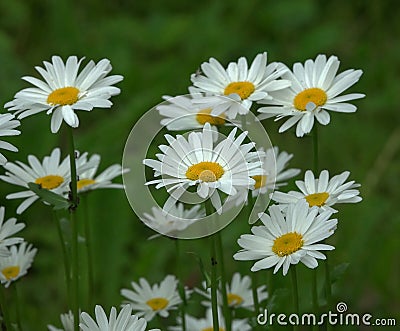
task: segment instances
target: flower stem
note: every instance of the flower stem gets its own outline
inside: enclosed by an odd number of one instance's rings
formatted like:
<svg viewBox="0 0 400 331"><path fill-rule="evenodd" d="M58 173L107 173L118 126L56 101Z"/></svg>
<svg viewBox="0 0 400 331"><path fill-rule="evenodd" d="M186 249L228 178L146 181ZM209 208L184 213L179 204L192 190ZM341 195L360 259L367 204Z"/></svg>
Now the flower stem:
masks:
<svg viewBox="0 0 400 331"><path fill-rule="evenodd" d="M14 287L15 297L16 314L16 318L18 329L20 331L22 331L23 330L21 320L21 305L19 293L18 289L17 282L14 282L13 287Z"/></svg>
<svg viewBox="0 0 400 331"><path fill-rule="evenodd" d="M11 323L8 309L9 305L7 305L5 294L5 288L1 283L0 286L0 299L1 311L4 323L7 331L10 330L10 331L13 330Z"/></svg>
<svg viewBox="0 0 400 331"><path fill-rule="evenodd" d="M325 270L325 275L326 291L327 310L331 309L332 299L332 295L331 282L329 266L328 260L327 258L324 262ZM327 331L333 330L332 329L332 325L329 323L327 323Z"/></svg>
<svg viewBox="0 0 400 331"><path fill-rule="evenodd" d="M74 317L74 331L79 331L79 263L78 240L78 227L76 215L76 209L78 205L77 186L77 178L75 148L74 143L73 130L70 126L68 128L70 145L69 143L70 166L71 176L70 188L71 192L70 196L71 206L69 210L70 217L70 221L72 232L71 244L72 252L72 298L73 296L72 305L72 310Z"/></svg>
<svg viewBox="0 0 400 331"><path fill-rule="evenodd" d="M84 228L85 240L87 259L88 281L88 298L87 303L88 301L89 310L92 310L94 299L93 301L94 289L94 281L93 260L92 247L91 230L91 226L88 207L88 196L84 195L83 205L84 213Z"/></svg>
<svg viewBox="0 0 400 331"><path fill-rule="evenodd" d="M211 302L213 322L213 331L219 331L218 305L217 300L217 286L218 288L217 279L217 268L216 245L216 236L214 233L211 237L210 253L211 265ZM206 215L208 216L213 214L213 207L209 198L205 201L205 205Z"/></svg>
<svg viewBox="0 0 400 331"><path fill-rule="evenodd" d="M175 245L176 251L176 257L178 273L178 282L179 280L178 287L179 291L182 301L180 308L182 322L181 323L182 331L186 331L186 304L187 306L186 295L185 290L183 282L182 269L179 265L180 261L181 252L179 239L174 238Z"/></svg>
<svg viewBox="0 0 400 331"><path fill-rule="evenodd" d="M313 168L315 175L319 170L319 155L318 136L318 125L315 125L313 129Z"/></svg>
<svg viewBox="0 0 400 331"><path fill-rule="evenodd" d="M296 313L298 317L299 315L299 300L298 295L297 276L296 265L295 265L290 268L291 270L292 289L293 297L293 303L295 311L295 315ZM298 325L293 325L293 329L294 331L298 330Z"/></svg>
<svg viewBox="0 0 400 331"><path fill-rule="evenodd" d="M223 252L222 240L221 235L221 230L216 233L217 248L218 260L220 265L221 279L221 290L223 302L223 310L225 321L225 327L226 331L231 331L231 319L232 321L231 311L229 306L226 285L227 284L226 277L225 266Z"/></svg>

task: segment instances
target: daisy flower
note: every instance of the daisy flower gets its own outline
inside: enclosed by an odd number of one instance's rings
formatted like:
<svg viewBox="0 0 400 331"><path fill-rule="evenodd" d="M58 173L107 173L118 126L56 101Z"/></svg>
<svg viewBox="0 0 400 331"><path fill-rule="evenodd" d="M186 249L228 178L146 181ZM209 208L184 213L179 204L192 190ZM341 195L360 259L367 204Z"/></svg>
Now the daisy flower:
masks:
<svg viewBox="0 0 400 331"><path fill-rule="evenodd" d="M52 114L51 123L51 131L54 133L58 132L63 120L70 126L74 128L79 127L79 119L75 112L77 110L91 111L94 107L105 108L109 108L112 104L109 98L120 93L120 89L112 85L121 81L123 77L119 75L107 76L112 69L109 59L103 59L97 63L90 61L78 75L79 68L84 58L78 60L77 56L69 56L65 64L59 56L52 56L52 62L43 61L44 67L35 67L44 80L29 76L21 77L36 87L25 88L15 95L13 100L5 104L6 108L18 115L18 119L22 119L28 116L44 111L48 114Z"/></svg>
<svg viewBox="0 0 400 331"><path fill-rule="evenodd" d="M228 305L232 308L244 308L252 310L254 309L254 305L252 289L251 284L251 278L247 275L243 277L238 273L235 273L232 278L230 285L226 284L227 295ZM268 292L266 291L266 287L267 286L263 285L257 288L258 299L260 303L261 302L268 298ZM209 288L206 292L198 289L195 289L198 293L206 297L209 300L201 302L206 306L211 306L211 289ZM217 301L220 306L223 302L222 294L219 290L217 296Z"/></svg>
<svg viewBox="0 0 400 331"><path fill-rule="evenodd" d="M217 115L212 115L212 107L206 107L199 103L194 102L197 101L201 101L204 97L201 93L196 93L189 96L175 96L177 97L164 96L163 98L168 101L168 104L164 103L156 107L162 117L166 117L161 120L161 125L166 126L167 129L171 131L180 130L189 130L203 127L205 123L210 123L215 131L217 131L217 127L225 125L226 117L224 113Z"/></svg>
<svg viewBox="0 0 400 331"><path fill-rule="evenodd" d="M213 331L213 326L212 309L208 307L205 318L198 319L191 316L187 314L185 315L186 329L188 331ZM251 330L251 327L246 319L232 319L232 324L231 331L247 331ZM218 314L219 318L219 331L225 331L225 321L220 310ZM168 327L170 331L182 331L182 320L179 316L177 319L179 326Z"/></svg>
<svg viewBox="0 0 400 331"><path fill-rule="evenodd" d="M285 208L288 204L295 203L299 200L303 200L307 201L310 207L317 206L321 211L328 210L332 212L338 212L332 206L338 203L356 203L361 201L363 199L359 196L360 192L356 188L361 186L353 181L346 182L351 172L346 171L329 179L329 174L328 170L321 171L319 178L315 179L314 174L311 170L306 170L304 181L296 181L297 186L301 192L291 191L289 193L285 193L277 191L273 193L271 197L274 201L278 202L280 206Z"/></svg>
<svg viewBox="0 0 400 331"><path fill-rule="evenodd" d="M263 170L260 162L246 162L248 152L254 148L254 143L242 144L248 132L244 132L235 139L237 128L233 129L228 136L214 147L210 124L206 122L202 132L191 132L187 139L179 134L175 139L169 135L164 135L170 146L162 145L158 148L164 153L156 155L159 160L145 159L143 163L152 168L156 177L162 175L166 178L149 181L146 185L156 184L157 189L165 186L170 195L164 206L164 210L168 211L189 187L196 187L198 196L204 199L210 198L212 204L218 213L222 213L221 202L218 190L230 196L235 195L240 188L249 188L256 182L250 176L263 175Z"/></svg>
<svg viewBox="0 0 400 331"><path fill-rule="evenodd" d="M310 59L306 61L304 65L300 63L295 63L293 67L293 72L289 70L284 73L282 77L291 81L291 86L283 90L271 92L272 100L260 101L271 106L262 107L257 110L261 113L260 119L277 116L277 120L289 116L290 118L280 127L279 132L284 132L297 123L296 134L299 138L310 132L314 124L314 117L321 125L327 125L330 121L330 116L327 110L332 111L347 113L355 112L357 108L352 104L346 102L348 101L363 98L365 94L355 93L343 95L339 95L344 91L356 83L362 74L362 70L349 69L337 75L340 62L336 56L332 56L327 59L325 55L318 55L314 61Z"/></svg>
<svg viewBox="0 0 400 331"><path fill-rule="evenodd" d="M310 268L316 268L318 265L317 259L326 259L326 256L319 250L333 250L334 246L318 243L320 242L333 234L337 224L337 219L329 219L332 214L329 210L318 215L318 207L310 208L304 200L300 200L295 204L289 204L286 214L282 212L279 206L274 205L269 208L270 215L264 213L259 215L263 225L261 226L253 226L251 230L253 234L247 234L239 236L238 243L243 249L232 256L237 260L259 260L252 266L251 271L257 271L274 267L274 274L282 267L283 271L283 275L286 275L291 264L297 264L301 262Z"/></svg>
<svg viewBox="0 0 400 331"><path fill-rule="evenodd" d="M154 230L164 235L174 237L181 231L185 229L190 225L202 218L205 217L205 212L201 205L196 205L189 209L185 209L183 203L179 203L172 206L168 213L165 213L162 208L158 207L151 207L152 214L144 213L142 219L145 224ZM150 239L154 238L156 236L152 236Z"/></svg>
<svg viewBox="0 0 400 331"><path fill-rule="evenodd" d="M169 275L159 284L155 284L151 287L145 278L140 278L139 283L133 282L131 283L133 290L129 289L121 289L121 295L127 299L124 303L130 305L133 311L137 312L137 316L143 316L148 321L152 320L156 314L157 314L165 318L169 316L169 310L177 309L177 307L182 301L177 290L178 281L175 276Z"/></svg>
<svg viewBox="0 0 400 331"><path fill-rule="evenodd" d="M0 209L0 256L8 256L9 252L6 247L21 243L23 240L23 238L17 237L10 237L20 231L25 227L24 223L17 223L16 218L11 218L4 222L5 207L1 206Z"/></svg>
<svg viewBox="0 0 400 331"><path fill-rule="evenodd" d="M74 331L74 316L72 312L70 310L68 313L62 314L61 313L60 318L63 328L57 328L52 325L49 325L47 326L49 331Z"/></svg>
<svg viewBox="0 0 400 331"><path fill-rule="evenodd" d="M8 114L0 114L0 136L10 136L19 135L20 131L19 130L15 130L16 127L20 126L20 122L19 121L14 119L14 115ZM19 151L18 150L15 146L7 142L3 141L0 140L0 148L3 149L15 152ZM7 159L0 152L0 165L4 165L7 161Z"/></svg>
<svg viewBox="0 0 400 331"><path fill-rule="evenodd" d="M8 199L15 199L24 198L25 200L21 203L17 209L17 214L20 214L24 211L34 202L40 198L33 191L29 190L28 183L32 182L41 185L42 188L49 190L57 194L62 195L63 192L68 190L68 185L70 181L70 172L69 157L68 157L61 161L60 159L61 155L59 148L55 148L52 152L50 156L46 156L41 163L35 155L28 155L28 160L29 166L19 161L6 163L4 167L6 171L5 175L1 175L0 179L11 184L20 186L28 190L10 194L5 197Z"/></svg>
<svg viewBox="0 0 400 331"><path fill-rule="evenodd" d="M77 167L77 174L79 179L77 182L78 193L104 188L111 188L122 189L124 188L123 184L113 183L112 180L117 177L129 171L129 169L123 169L120 164L115 164L110 166L101 173L96 176L97 171L100 163L101 157L97 154L93 154L88 160L88 153L84 153L78 157L76 161Z"/></svg>
<svg viewBox="0 0 400 331"><path fill-rule="evenodd" d="M32 244L27 246L27 242L22 242L18 247L14 245L10 247L10 255L6 257L0 257L0 280L3 285L7 287L14 281L25 275L30 267L36 254L37 250L36 248L32 248Z"/></svg>
<svg viewBox="0 0 400 331"><path fill-rule="evenodd" d="M86 312L82 312L80 318L81 323L79 325L82 331L145 331L147 324L146 320L132 314L132 308L128 305L122 308L118 315L116 308L112 307L108 318L104 310L100 305L96 305L95 310L95 320ZM161 331L158 329L152 329L151 331Z"/></svg>
<svg viewBox="0 0 400 331"><path fill-rule="evenodd" d="M267 64L267 53L265 52L256 56L249 68L246 58L242 57L236 62L230 62L226 70L215 58L210 58L209 62L206 62L201 65L202 74L192 74L191 78L193 85L201 91L217 96L227 96L230 100L225 107L220 107L220 112L225 111L227 116L232 119L238 114L243 115L247 114L253 102L270 99L270 92L283 89L290 85L289 80L277 80L288 69L281 64L277 63Z"/></svg>

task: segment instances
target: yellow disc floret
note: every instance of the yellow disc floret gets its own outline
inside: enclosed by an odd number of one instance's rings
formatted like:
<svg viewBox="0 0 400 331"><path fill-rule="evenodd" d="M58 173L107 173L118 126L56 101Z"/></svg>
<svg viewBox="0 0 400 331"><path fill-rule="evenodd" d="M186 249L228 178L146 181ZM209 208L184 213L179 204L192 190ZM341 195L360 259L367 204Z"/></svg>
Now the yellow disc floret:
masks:
<svg viewBox="0 0 400 331"><path fill-rule="evenodd" d="M188 168L186 172L186 177L191 180L195 181L200 180L204 182L214 182L220 179L224 173L224 170L221 165L215 162L204 161L193 165Z"/></svg>
<svg viewBox="0 0 400 331"><path fill-rule="evenodd" d="M302 235L296 232L289 232L275 239L272 247L272 251L277 255L280 257L283 257L291 254L297 251L302 247L304 242L303 239Z"/></svg>
<svg viewBox="0 0 400 331"><path fill-rule="evenodd" d="M327 95L326 92L319 88L308 88L297 94L294 99L293 104L296 109L300 111L306 111L306 107L309 102L313 102L317 107L322 106L326 103L327 99Z"/></svg>
<svg viewBox="0 0 400 331"><path fill-rule="evenodd" d="M85 187L89 185L94 184L96 181L93 179L81 179L77 182L77 186L78 190L80 190Z"/></svg>
<svg viewBox="0 0 400 331"><path fill-rule="evenodd" d="M52 106L60 105L63 106L67 105L71 105L77 102L79 98L79 94L80 90L75 87L62 87L64 88L60 88L53 91L49 94L47 99L47 103Z"/></svg>
<svg viewBox="0 0 400 331"><path fill-rule="evenodd" d="M228 305L232 306L236 306L240 305L243 301L243 298L240 296L236 294L232 293L228 293L227 295Z"/></svg>
<svg viewBox="0 0 400 331"><path fill-rule="evenodd" d="M64 182L64 178L62 176L56 175L49 175L35 179L35 183L41 185L42 188L50 190L54 189L58 187Z"/></svg>
<svg viewBox="0 0 400 331"><path fill-rule="evenodd" d="M204 125L205 123L209 123L213 125L219 126L224 124L225 122L225 118L226 118L225 114L221 114L217 116L216 116L211 115L212 108L207 108L199 111L196 116L196 119L199 124Z"/></svg>
<svg viewBox="0 0 400 331"><path fill-rule="evenodd" d="M324 205L326 201L329 197L329 193L325 192L320 192L322 193L314 193L306 196L305 198L308 203L310 207L316 206L320 207Z"/></svg>
<svg viewBox="0 0 400 331"><path fill-rule="evenodd" d="M233 82L227 85L224 90L224 95L229 95L235 93L239 95L242 100L246 99L255 91L255 87L253 83L247 81L244 81L240 82Z"/></svg>
<svg viewBox="0 0 400 331"><path fill-rule="evenodd" d="M15 279L19 274L20 272L20 267L18 266L10 266L1 270L2 273L7 280Z"/></svg>
<svg viewBox="0 0 400 331"><path fill-rule="evenodd" d="M157 298L153 298L147 301L146 304L154 311L158 311L163 309L167 307L169 303L170 302L166 299L161 297L155 297Z"/></svg>
<svg viewBox="0 0 400 331"><path fill-rule="evenodd" d="M267 177L266 175L255 175L255 176L250 177L254 179L256 183L254 184L254 188L256 189L260 189L260 188L265 186L266 185Z"/></svg>

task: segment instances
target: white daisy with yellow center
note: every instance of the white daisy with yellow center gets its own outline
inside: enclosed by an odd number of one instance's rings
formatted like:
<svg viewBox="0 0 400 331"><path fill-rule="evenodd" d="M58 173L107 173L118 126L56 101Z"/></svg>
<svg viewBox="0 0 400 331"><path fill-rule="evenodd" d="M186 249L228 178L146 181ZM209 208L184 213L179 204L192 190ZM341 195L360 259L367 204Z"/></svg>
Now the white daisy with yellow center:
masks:
<svg viewBox="0 0 400 331"><path fill-rule="evenodd" d="M49 156L44 157L43 161L41 163L35 155L28 155L28 164L25 164L19 161L6 163L4 167L6 171L5 175L1 175L0 179L11 184L23 187L29 189L19 192L10 194L5 197L8 199L17 199L24 198L25 200L21 203L17 209L17 213L20 214L24 211L34 202L40 198L28 188L28 183L35 183L41 185L42 188L61 195L68 190L68 185L70 181L70 174L69 156L62 161L60 160L61 153L59 148L55 148Z"/></svg>
<svg viewBox="0 0 400 331"><path fill-rule="evenodd" d="M155 284L151 287L147 280L143 278L140 278L139 283L131 282L133 290L129 289L121 289L121 295L127 299L123 302L130 305L137 316L143 316L148 321L152 320L157 314L164 318L169 316L169 311L177 308L177 307L182 301L177 290L178 281L175 276L169 275L159 284Z"/></svg>
<svg viewBox="0 0 400 331"><path fill-rule="evenodd" d="M45 69L39 66L35 67L44 80L29 76L21 78L35 86L35 87L26 88L17 93L12 101L5 104L5 107L17 114L19 119L44 111L48 114L52 114L51 123L51 130L53 133L58 132L63 120L70 126L74 128L79 127L79 119L75 112L77 110L91 111L94 108L109 108L112 104L110 100L111 97L120 93L120 89L112 85L121 81L123 77L119 75L107 76L112 69L109 59L103 59L97 63L90 61L79 74L79 68L83 59L78 60L77 56L69 56L65 64L59 56L52 56L52 63L45 61L43 62Z"/></svg>
<svg viewBox="0 0 400 331"><path fill-rule="evenodd" d="M172 206L168 213L165 213L161 207L151 207L151 214L147 213L143 213L142 221L149 227L161 234L166 235L172 237L176 237L179 233L181 231L185 229L192 224L205 216L205 212L201 205L196 205L189 209L185 209L184 205L182 203L178 203ZM149 238L151 239L157 237L158 235L153 236Z"/></svg>
<svg viewBox="0 0 400 331"><path fill-rule="evenodd" d="M264 100L260 102L269 105L258 109L261 114L258 118L263 119L276 116L276 120L286 117L291 117L280 127L279 132L283 132L294 126L297 122L296 134L299 138L310 132L314 124L314 117L321 125L327 125L330 121L329 111L348 113L356 112L357 107L347 102L348 101L362 98L366 95L358 93L352 93L344 95L339 95L358 81L362 74L362 70L349 69L337 75L340 62L336 56L332 56L327 59L326 55L318 55L314 61L310 59L306 61L304 65L300 63L295 63L293 67L293 71L288 70L283 74L282 78L291 81L291 87L283 90L271 92L272 100Z"/></svg>
<svg viewBox="0 0 400 331"><path fill-rule="evenodd" d="M318 207L320 211L328 210L332 212L338 212L332 206L339 203L356 203L362 201L359 190L355 189L361 185L352 181L346 182L351 172L346 171L329 179L329 174L328 170L321 171L319 178L315 178L314 174L311 170L307 170L305 174L304 181L296 181L296 184L300 191L291 191L287 193L276 191L271 196L272 200L278 202L280 206L284 208L289 204L295 203L299 200L306 200L310 207Z"/></svg>
<svg viewBox="0 0 400 331"><path fill-rule="evenodd" d="M0 280L3 285L7 287L13 282L25 275L30 267L36 254L37 249L32 247L32 245L28 245L25 241L18 246L14 245L9 248L10 253L8 257L0 257Z"/></svg>
<svg viewBox="0 0 400 331"><path fill-rule="evenodd" d="M0 135L1 137L18 135L21 133L20 131L15 129L16 127L20 126L20 122L18 120L14 119L14 115L10 114L0 114ZM19 151L18 150L18 148L11 144L7 142L0 140L0 149L3 149L15 152ZM0 154L0 165L4 165L7 161L6 157L1 153Z"/></svg>
<svg viewBox="0 0 400 331"><path fill-rule="evenodd" d="M102 172L96 176L101 159L100 155L94 153L89 159L86 151L76 159L77 171L78 178L77 185L78 193L81 193L98 189L107 188L123 189L124 188L123 184L113 183L113 180L117 177L129 171L129 169L124 169L120 164L116 164L112 165L107 168Z"/></svg>
<svg viewBox="0 0 400 331"><path fill-rule="evenodd" d="M164 153L156 155L159 160L145 159L143 163L152 168L156 177L161 175L165 178L148 181L146 185L156 184L156 188L166 187L170 195L164 206L165 212L169 210L189 187L196 187L198 196L204 199L210 199L213 206L218 213L222 213L222 205L218 190L230 196L235 195L241 187L248 189L256 182L250 176L263 175L262 161L247 162L247 155L254 147L254 143L242 144L248 133L244 132L235 138L237 128L233 129L227 137L214 146L210 123L205 123L202 132L191 132L187 138L179 135L175 138L169 135L164 135L170 146L162 145L158 147Z"/></svg>
<svg viewBox="0 0 400 331"><path fill-rule="evenodd" d="M259 215L263 225L261 226L253 226L251 230L252 234L241 235L237 243L243 248L232 257L237 260L259 260L250 268L253 272L274 267L274 274L282 267L283 271L283 276L287 274L290 265L301 262L310 268L316 268L318 265L317 259L324 259L327 257L319 250L334 250L333 246L319 243L333 234L337 225L337 219L329 219L332 214L329 210L318 215L318 208L314 207L310 209L308 205L303 199L294 204L290 204L285 214L278 205L274 205L269 208L270 215L264 213Z"/></svg>
<svg viewBox="0 0 400 331"><path fill-rule="evenodd" d="M119 313L117 313L117 309L112 306L108 317L104 310L100 305L96 305L95 310L95 318L92 318L87 312L82 312L80 316L80 330L85 331L146 331L147 324L146 320L137 316L132 313L132 309L129 305L123 306ZM152 329L151 331L161 331L158 329Z"/></svg>
<svg viewBox="0 0 400 331"><path fill-rule="evenodd" d="M186 331L213 331L213 326L212 309L208 307L204 318L196 318L186 314L185 319ZM231 331L249 331L252 329L247 319L232 319ZM218 308L219 324L219 331L226 331L225 321L222 312ZM182 320L179 316L177 319L178 325L169 328L170 331L182 331Z"/></svg>
<svg viewBox="0 0 400 331"><path fill-rule="evenodd" d="M219 115L222 111L231 119L235 118L238 114L244 115L248 112L253 102L263 100L270 99L269 92L276 91L288 87L291 83L287 80L277 80L288 69L282 65L277 63L267 64L267 53L265 52L257 55L249 67L245 57L239 58L237 62L230 62L226 70L215 58L210 58L209 62L206 62L201 65L202 74L198 75L192 74L191 78L193 85L203 92L216 96L225 96L231 99L231 103L226 103L224 107L220 107L214 114Z"/></svg>
<svg viewBox="0 0 400 331"><path fill-rule="evenodd" d="M7 247L23 242L23 238L19 237L10 237L23 229L26 225L23 223L17 223L16 218L11 218L4 222L5 211L5 207L1 206L0 209L0 256L6 257L10 255Z"/></svg>

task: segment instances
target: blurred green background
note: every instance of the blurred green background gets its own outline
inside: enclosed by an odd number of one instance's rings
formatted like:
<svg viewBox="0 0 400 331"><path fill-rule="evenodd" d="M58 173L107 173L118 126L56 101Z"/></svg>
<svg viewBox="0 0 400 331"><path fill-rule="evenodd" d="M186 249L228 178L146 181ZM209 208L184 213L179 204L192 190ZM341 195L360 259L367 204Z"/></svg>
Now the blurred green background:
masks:
<svg viewBox="0 0 400 331"><path fill-rule="evenodd" d="M364 0L344 1L289 0L275 1L258 0L238 1L123 1L12 0L0 2L0 54L1 66L0 95L2 104L12 99L17 90L29 86L19 78L25 75L39 76L33 68L54 55L66 56L75 55L97 61L105 57L111 60L114 74L124 74L121 95L113 98L114 105L111 110L98 109L89 113L79 112L81 123L76 132L76 145L79 150L102 154L102 169L113 163L121 162L125 141L136 120L146 111L161 101L161 95L185 94L190 83L190 76L202 62L214 57L225 65L243 55L251 61L257 53L268 51L269 61L281 61L290 66L295 62L313 58L320 53L337 55L341 61L340 71L350 68L360 68L365 72L360 81L351 91L365 93L368 97L355 102L359 110L354 114L332 114L330 124L320 129L320 165L334 174L347 170L351 171L351 178L362 184L361 191L365 201L356 205L340 206L339 228L332 241L337 247L330 255L332 265L349 262L349 267L335 286L335 302L345 301L352 312L367 312L380 317L400 317L400 215L399 211L400 163L400 114L397 100L400 89L399 5L397 1ZM151 242L144 239L154 233L140 223L132 211L123 191L102 190L89 195L89 213L92 220L95 252L96 286L95 301L107 308L119 305L122 299L118 291L140 277L146 277L151 282L160 282L167 273L177 273L173 241L162 237ZM44 330L47 323L59 325L59 314L67 310L61 253L51 211L44 204L37 203L20 217L28 225L22 234L39 249L32 270L19 282L25 330ZM26 119L21 124L22 135L8 140L19 147L19 154L7 153L8 159L26 161L27 154L34 154L41 158L60 145L66 156L67 146L62 130L59 135L50 134L50 117L43 113ZM280 124L270 121L266 123L273 144L296 155L290 165L305 170L312 166L311 138L297 139L292 131L282 134L276 133ZM244 220L228 227L223 233L228 275L238 271L248 275L250 264L233 261L231 257L239 248L235 240L249 229ZM199 285L201 278L198 267L192 256L185 254L180 264L187 285ZM308 269L300 268L301 303L304 311L310 309ZM5 201L5 195L19 189L0 182L1 205L5 205L7 218L12 217L19 201ZM183 251L194 251L208 257L207 240L182 242ZM290 288L289 279L276 275L276 285ZM260 272L259 281L266 279L266 272ZM290 303L290 298L282 297L283 305Z"/></svg>

